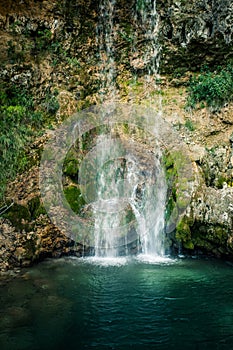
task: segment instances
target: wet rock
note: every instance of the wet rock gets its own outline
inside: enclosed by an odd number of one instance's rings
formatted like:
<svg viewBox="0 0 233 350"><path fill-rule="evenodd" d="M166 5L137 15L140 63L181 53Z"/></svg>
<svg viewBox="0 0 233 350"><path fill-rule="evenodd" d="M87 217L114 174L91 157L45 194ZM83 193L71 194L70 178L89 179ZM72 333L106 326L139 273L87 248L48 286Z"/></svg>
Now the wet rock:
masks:
<svg viewBox="0 0 233 350"><path fill-rule="evenodd" d="M186 213L176 230L176 239L180 242L184 248L190 251L199 251L201 250L217 257L225 257L232 259L233 248L232 244L233 238L233 188L226 185L221 189L212 188L203 185L196 193Z"/></svg>

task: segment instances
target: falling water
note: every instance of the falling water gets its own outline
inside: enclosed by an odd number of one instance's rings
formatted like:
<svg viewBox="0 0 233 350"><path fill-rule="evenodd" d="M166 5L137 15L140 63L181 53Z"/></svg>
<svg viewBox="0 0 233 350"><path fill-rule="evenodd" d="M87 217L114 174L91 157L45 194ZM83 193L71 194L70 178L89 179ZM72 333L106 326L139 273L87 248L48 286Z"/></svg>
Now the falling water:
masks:
<svg viewBox="0 0 233 350"><path fill-rule="evenodd" d="M130 147L123 147L120 140L116 141L112 136L101 135L97 137L96 150L97 179L95 192L96 196L93 207L95 222L95 257L114 257L129 253L128 246L134 241L138 242L136 252L140 251L144 254L159 256L164 255L163 246L164 217L166 196L167 189L164 172L161 163L161 154L158 144L153 154L149 154L150 162L143 162L141 155L131 152ZM138 28L139 37L135 37L132 50L135 54L131 61L136 72L142 61L147 83L155 82L159 62L158 27L158 16L156 10L156 0L136 0L136 7L133 16ZM117 93L115 82L116 73L115 50L115 25L114 21L115 7L115 0L100 0L99 19L97 27L97 42L99 49L99 69L100 85L99 92L103 102L107 99L115 102ZM137 48L139 41L144 43L143 50ZM130 212L131 222L127 219Z"/></svg>
<svg viewBox="0 0 233 350"><path fill-rule="evenodd" d="M143 148L139 151L132 148L132 144L125 144L119 139L115 139L110 135L99 135L95 151L95 158L97 174L95 193L95 201L93 206L95 221L95 256L100 257L116 257L120 255L126 255L131 253L128 247L133 242L137 245L136 252L140 251L146 255L160 256L164 254L163 245L164 223L164 215L167 189L161 158L161 152L157 146L154 154L148 153ZM130 220L126 218L130 216Z"/></svg>
<svg viewBox="0 0 233 350"><path fill-rule="evenodd" d="M160 55L160 46L158 41L159 23L159 17L156 8L156 0L136 0L136 6L134 14L134 20L137 25L137 29L136 34L134 45L134 54L133 56L137 58L132 61L133 65L136 70L142 68L145 72L145 76L147 84L152 84L152 87L155 87L156 83L156 79L159 67ZM140 43L142 43L144 47L140 48Z"/></svg>
<svg viewBox="0 0 233 350"><path fill-rule="evenodd" d="M116 90L114 81L116 73L115 52L115 43L114 16L114 9L116 0L101 0L99 7L99 18L97 26L97 38L99 65L99 93L102 100L109 99L112 101L116 98Z"/></svg>
<svg viewBox="0 0 233 350"><path fill-rule="evenodd" d="M138 232L142 253L148 255L160 256L164 255L164 246L163 242L164 232L164 216L166 200L167 186L166 184L164 170L161 164L161 153L159 147L156 155L154 158L153 168L149 170L143 181L147 182L138 183L141 173L140 168L138 171L138 164L135 162L128 175L130 178L134 173L135 185L130 198L130 202L134 213L138 223Z"/></svg>
<svg viewBox="0 0 233 350"><path fill-rule="evenodd" d="M125 165L123 157L124 151L120 143L116 142L111 136L103 135L99 135L97 139L96 152L96 159L95 157L97 174L96 185L96 200L93 204L95 223L95 256L102 257L114 257L118 256L118 243L121 235L120 224L122 219L123 213L122 209L125 201L124 184L123 178L124 178ZM119 153L121 156L119 159Z"/></svg>

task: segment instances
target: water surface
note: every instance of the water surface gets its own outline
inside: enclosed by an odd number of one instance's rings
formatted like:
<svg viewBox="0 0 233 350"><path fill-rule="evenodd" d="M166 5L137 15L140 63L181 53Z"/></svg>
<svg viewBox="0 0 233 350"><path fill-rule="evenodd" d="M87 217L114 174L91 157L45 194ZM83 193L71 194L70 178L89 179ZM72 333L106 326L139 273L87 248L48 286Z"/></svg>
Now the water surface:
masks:
<svg viewBox="0 0 233 350"><path fill-rule="evenodd" d="M121 349L196 349L231 349L233 345L233 269L231 265L213 260L183 259L164 259L157 261L142 257L138 259L128 260L126 258L110 259L79 259L69 258L47 261L23 272L22 276L18 277L6 284L1 284L0 295L0 350L75 349Z"/></svg>

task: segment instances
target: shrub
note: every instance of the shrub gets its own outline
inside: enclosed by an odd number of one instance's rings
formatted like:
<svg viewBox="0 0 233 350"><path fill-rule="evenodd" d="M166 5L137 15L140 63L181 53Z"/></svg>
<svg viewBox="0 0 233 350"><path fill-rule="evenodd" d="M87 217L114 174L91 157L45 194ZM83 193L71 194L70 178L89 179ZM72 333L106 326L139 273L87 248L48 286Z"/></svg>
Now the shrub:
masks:
<svg viewBox="0 0 233 350"><path fill-rule="evenodd" d="M185 127L190 131L194 131L195 130L195 126L192 121L193 120L187 119L185 123Z"/></svg>
<svg viewBox="0 0 233 350"><path fill-rule="evenodd" d="M189 85L189 91L188 106L194 108L196 107L197 103L204 102L208 107L217 108L221 108L225 104L233 99L233 68L230 64L226 68L218 67L218 70L214 72L210 72L207 68L204 72L203 70L199 76L191 77Z"/></svg>
<svg viewBox="0 0 233 350"><path fill-rule="evenodd" d="M42 114L34 110L32 98L26 94L26 92L15 89L10 89L6 90L2 89L0 95L0 128L1 132L0 137L0 203L3 196L7 182L13 179L18 172L23 170L27 164L28 160L25 150L26 145L30 142L37 129L42 123Z"/></svg>

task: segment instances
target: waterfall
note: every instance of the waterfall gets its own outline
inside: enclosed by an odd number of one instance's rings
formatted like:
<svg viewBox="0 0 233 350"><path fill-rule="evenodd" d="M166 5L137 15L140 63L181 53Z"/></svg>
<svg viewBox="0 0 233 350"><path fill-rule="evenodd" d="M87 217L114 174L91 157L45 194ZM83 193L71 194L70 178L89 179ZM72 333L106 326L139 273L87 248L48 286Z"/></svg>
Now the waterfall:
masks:
<svg viewBox="0 0 233 350"><path fill-rule="evenodd" d="M136 252L140 251L146 255L160 256L164 254L163 244L164 226L164 218L167 189L164 171L162 165L162 154L157 143L154 151L145 157L143 153L145 151L142 146L141 151L133 149L134 145L125 145L121 138L115 139L110 131L110 135L103 134L98 136L96 141L95 152L96 177L95 200L92 204L94 219L94 249L96 257L115 257L130 254L130 243L137 242ZM133 42L131 64L136 72L142 61L147 84L154 86L159 63L158 26L158 19L155 0L136 0L133 16L138 29ZM117 93L115 82L116 74L115 45L116 33L114 20L115 8L115 0L100 0L99 19L97 27L97 38L99 65L99 94L102 102L107 100L116 101ZM145 50L138 49L139 41L144 43Z"/></svg>
<svg viewBox="0 0 233 350"><path fill-rule="evenodd" d="M99 18L96 31L96 35L98 48L99 70L99 93L102 100L109 99L112 101L116 98L116 90L114 81L116 73L115 52L115 44L114 46L115 39L114 20L113 22L114 14L114 9L116 0L101 0L99 7Z"/></svg>
<svg viewBox="0 0 233 350"><path fill-rule="evenodd" d="M165 206L166 202L167 188L164 171L161 162L161 153L158 147L157 155L154 158L153 170L146 176L145 181L150 181L148 185L144 185L141 189L141 184L137 182L140 175L140 170L135 169L138 165L137 163L133 163L133 169L130 169L131 173L133 172L136 176L136 184L131 194L130 201L134 213L138 223L138 234L141 245L142 254L149 255L160 256L164 255L164 247L163 243L164 231L164 227L165 223L164 218ZM137 194L139 190L140 195Z"/></svg>
<svg viewBox="0 0 233 350"><path fill-rule="evenodd" d="M124 182L123 182L125 167L121 144L117 142L111 136L105 135L98 135L95 156L96 166L96 199L93 206L95 221L95 256L102 257L115 257L119 255L118 246L118 240L121 235L120 223L123 215L122 209L124 204L125 195L124 190Z"/></svg>
<svg viewBox="0 0 233 350"><path fill-rule="evenodd" d="M132 63L136 70L138 68L143 68L145 72L146 83L155 87L156 83L157 73L159 68L160 54L160 46L158 42L159 21L159 17L156 8L156 0L136 0L136 5L135 9L134 14L135 21L137 25L136 35L134 43L134 55L137 59ZM139 50L140 42L144 44L143 49Z"/></svg>
<svg viewBox="0 0 233 350"><path fill-rule="evenodd" d="M120 255L126 255L131 253L128 247L131 243L136 242L138 246L136 252L141 251L144 255L162 256L164 253L163 247L164 225L164 217L167 189L164 171L162 165L162 155L158 144L153 154L145 149L139 144L142 149L132 147L134 143L125 143L121 138L114 138L112 134L111 136L103 134L98 136L94 156L96 169L95 196L95 200L92 204L95 221L94 233L95 237L95 257L117 257ZM130 219L126 218L130 215Z"/></svg>

